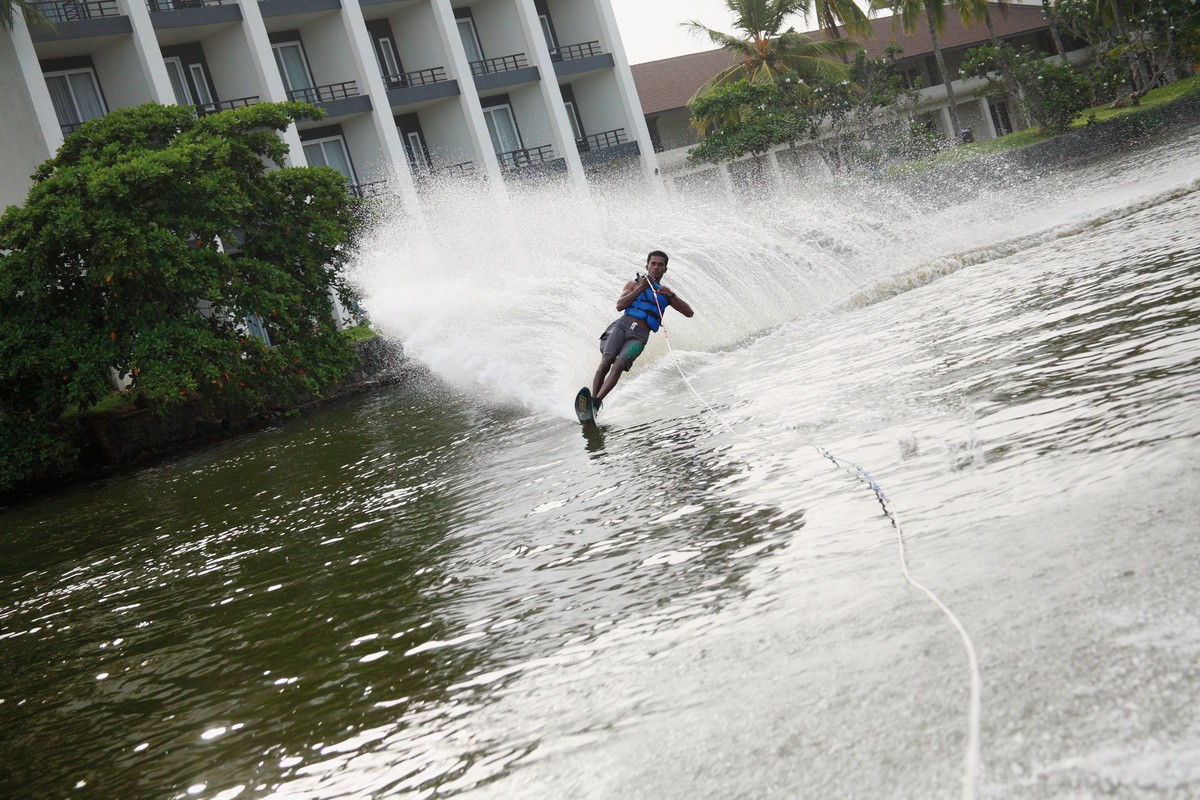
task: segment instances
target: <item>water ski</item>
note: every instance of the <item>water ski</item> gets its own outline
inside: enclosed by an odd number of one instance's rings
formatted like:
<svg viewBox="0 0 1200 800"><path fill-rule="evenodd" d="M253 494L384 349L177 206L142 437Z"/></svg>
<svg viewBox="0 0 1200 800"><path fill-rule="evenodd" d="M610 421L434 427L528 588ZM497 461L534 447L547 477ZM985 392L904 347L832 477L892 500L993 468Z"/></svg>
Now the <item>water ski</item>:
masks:
<svg viewBox="0 0 1200 800"><path fill-rule="evenodd" d="M577 416L580 423L585 425L590 424L596 424L593 400L590 390L586 387L582 387L579 391L576 396L574 404Z"/></svg>

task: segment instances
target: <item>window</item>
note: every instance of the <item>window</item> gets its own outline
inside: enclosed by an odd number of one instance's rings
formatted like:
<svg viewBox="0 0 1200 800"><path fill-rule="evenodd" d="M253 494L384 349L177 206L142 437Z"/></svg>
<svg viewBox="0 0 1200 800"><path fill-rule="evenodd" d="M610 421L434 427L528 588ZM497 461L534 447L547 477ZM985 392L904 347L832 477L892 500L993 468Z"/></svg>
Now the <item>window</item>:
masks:
<svg viewBox="0 0 1200 800"><path fill-rule="evenodd" d="M988 104L994 128L997 136L1002 136L1014 132L1009 114L1006 101L1000 100Z"/></svg>
<svg viewBox="0 0 1200 800"><path fill-rule="evenodd" d="M395 76L401 74L401 69L392 41L389 37L380 37L376 39L376 54L382 76L386 78L390 76Z"/></svg>
<svg viewBox="0 0 1200 800"><path fill-rule="evenodd" d="M468 62L476 62L484 59L483 52L472 17L461 17L456 20L458 29L461 37Z"/></svg>
<svg viewBox="0 0 1200 800"><path fill-rule="evenodd" d="M303 149L309 166L326 166L334 168L344 176L352 186L357 183L343 138L339 135L303 142Z"/></svg>
<svg viewBox="0 0 1200 800"><path fill-rule="evenodd" d="M163 60L174 92L176 103L182 106L195 105L186 80L181 59L172 57Z"/></svg>
<svg viewBox="0 0 1200 800"><path fill-rule="evenodd" d="M300 92L307 89L312 89L315 85L310 72L300 42L285 42L272 45L276 61L286 90L290 92Z"/></svg>
<svg viewBox="0 0 1200 800"><path fill-rule="evenodd" d="M58 120L65 132L69 132L85 121L101 116L107 113L94 72L91 68L85 68L49 73L44 75Z"/></svg>
<svg viewBox="0 0 1200 800"><path fill-rule="evenodd" d="M522 143L510 105L498 105L483 109L483 111L495 154L500 155L522 149Z"/></svg>
<svg viewBox="0 0 1200 800"><path fill-rule="evenodd" d="M567 100L565 104L567 111L567 115L571 126L573 137L577 142L581 141L585 138L583 132L575 105L573 101Z"/></svg>
<svg viewBox="0 0 1200 800"><path fill-rule="evenodd" d="M199 63L189 65L189 71L191 76L197 103L207 106L213 104L214 99L210 90L208 80L203 65Z"/></svg>
<svg viewBox="0 0 1200 800"><path fill-rule="evenodd" d="M429 172L431 167L424 144L420 133L414 131L406 133L406 148L413 171L419 174Z"/></svg>
<svg viewBox="0 0 1200 800"><path fill-rule="evenodd" d="M558 45L549 17L544 14L540 14L539 18L548 49L553 56L558 56Z"/></svg>

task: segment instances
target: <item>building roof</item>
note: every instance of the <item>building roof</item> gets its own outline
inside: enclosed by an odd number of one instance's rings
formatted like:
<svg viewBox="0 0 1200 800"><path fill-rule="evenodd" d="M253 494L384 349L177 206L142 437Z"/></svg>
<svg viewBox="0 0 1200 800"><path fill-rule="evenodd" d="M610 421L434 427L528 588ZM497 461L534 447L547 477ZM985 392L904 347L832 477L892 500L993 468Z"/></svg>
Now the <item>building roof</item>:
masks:
<svg viewBox="0 0 1200 800"><path fill-rule="evenodd" d="M632 65L632 71L644 114L652 114L684 106L705 82L736 61L735 57L726 50L719 49ZM897 18L888 16L871 19L873 34L865 43L865 49L870 57L882 57L889 46L894 45L902 50L901 58L912 58L930 54L933 50L928 26L922 19L912 34L904 33ZM1040 6L1003 5L989 2L990 15L997 37L1005 38L1046 28L1047 24ZM977 45L988 40L988 33L982 21L965 27L956 13L947 8L945 29L938 34L939 44L944 51ZM819 38L820 32L808 32L809 37ZM844 28L838 31L844 36Z"/></svg>

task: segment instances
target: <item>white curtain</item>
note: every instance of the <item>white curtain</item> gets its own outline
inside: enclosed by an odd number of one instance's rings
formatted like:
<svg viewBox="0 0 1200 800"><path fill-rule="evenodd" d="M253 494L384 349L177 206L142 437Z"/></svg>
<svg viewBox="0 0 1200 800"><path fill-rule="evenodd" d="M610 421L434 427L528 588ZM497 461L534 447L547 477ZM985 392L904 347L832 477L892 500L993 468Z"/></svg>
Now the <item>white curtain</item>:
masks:
<svg viewBox="0 0 1200 800"><path fill-rule="evenodd" d="M338 138L306 143L303 147L309 166L326 166L334 168L352 183L356 182L343 140Z"/></svg>
<svg viewBox="0 0 1200 800"><path fill-rule="evenodd" d="M496 155L520 149L522 145L511 110L508 106L499 106L483 110L494 149Z"/></svg>
<svg viewBox="0 0 1200 800"><path fill-rule="evenodd" d="M481 61L483 57L472 20L466 18L457 20L457 26L465 49L468 62Z"/></svg>
<svg viewBox="0 0 1200 800"><path fill-rule="evenodd" d="M293 91L313 88L313 82L309 76L307 67L304 60L303 53L298 43L275 45L274 50L277 63L286 88Z"/></svg>
<svg viewBox="0 0 1200 800"><path fill-rule="evenodd" d="M180 61L176 59L166 59L164 61L175 96L177 104L184 106L193 104L183 72L182 65Z"/></svg>

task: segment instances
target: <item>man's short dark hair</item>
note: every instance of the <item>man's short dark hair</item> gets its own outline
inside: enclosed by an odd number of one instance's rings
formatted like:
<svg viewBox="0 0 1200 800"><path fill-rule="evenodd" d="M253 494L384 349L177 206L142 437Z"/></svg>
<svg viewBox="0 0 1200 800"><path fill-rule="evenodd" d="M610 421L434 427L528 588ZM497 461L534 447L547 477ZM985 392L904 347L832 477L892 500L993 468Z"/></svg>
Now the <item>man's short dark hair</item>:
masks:
<svg viewBox="0 0 1200 800"><path fill-rule="evenodd" d="M669 263L669 259L668 255L664 252L660 250L654 250L649 253L647 259L647 265L653 257L657 256L662 258L665 266Z"/></svg>

